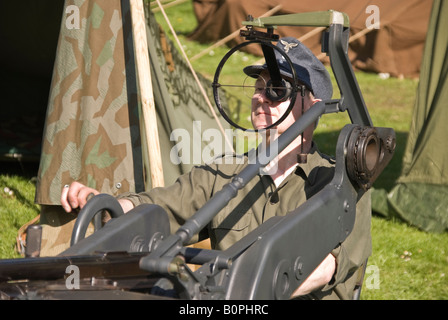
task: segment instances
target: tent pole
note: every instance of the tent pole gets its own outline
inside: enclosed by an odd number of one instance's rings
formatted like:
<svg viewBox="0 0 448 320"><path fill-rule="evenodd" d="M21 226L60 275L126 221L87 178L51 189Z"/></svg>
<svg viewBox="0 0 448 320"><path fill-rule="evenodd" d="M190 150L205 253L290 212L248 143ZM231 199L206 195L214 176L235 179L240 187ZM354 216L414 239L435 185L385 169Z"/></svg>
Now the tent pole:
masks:
<svg viewBox="0 0 448 320"><path fill-rule="evenodd" d="M224 137L225 141L230 149L228 149L234 151L233 145L222 126L214 109L207 94L196 73L188 57L185 52L179 39L168 17L159 0L156 0L163 15L170 29L175 40L179 46L179 48L196 82L197 83L206 103L208 106L212 114L215 119L220 130Z"/></svg>
<svg viewBox="0 0 448 320"><path fill-rule="evenodd" d="M163 8L166 9L176 5L181 4L189 0L176 0L174 1L173 1L163 5ZM159 7L155 7L154 9L150 9L154 12L157 12L161 10Z"/></svg>
<svg viewBox="0 0 448 320"><path fill-rule="evenodd" d="M138 82L142 106L142 110L145 129L145 133L148 144L148 155L150 166L150 172L152 187L160 187L164 186L164 180L161 154L154 99L153 93L149 59L144 12L143 4L142 0L130 0L132 22L134 43L134 48L136 59Z"/></svg>

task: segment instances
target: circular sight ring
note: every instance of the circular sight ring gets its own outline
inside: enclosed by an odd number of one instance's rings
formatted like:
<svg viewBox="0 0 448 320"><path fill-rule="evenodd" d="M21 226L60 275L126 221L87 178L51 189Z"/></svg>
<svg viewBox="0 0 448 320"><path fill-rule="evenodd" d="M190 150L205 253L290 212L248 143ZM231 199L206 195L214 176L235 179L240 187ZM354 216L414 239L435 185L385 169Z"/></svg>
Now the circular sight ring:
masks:
<svg viewBox="0 0 448 320"><path fill-rule="evenodd" d="M284 121L289 114L292 110L296 100L296 96L300 85L297 78L296 71L290 58L286 53L276 46L269 42L257 40L252 40L241 43L229 50L220 62L215 72L214 79L212 84L215 103L220 113L227 122L232 126L238 129L249 132L260 132L268 130L277 126ZM218 81L223 67L229 58L237 51L246 46L251 44L258 44L268 46L272 48L281 54L285 59L288 63L293 77L293 82L290 103L286 111L281 118L274 123L262 129L245 128L235 123L227 114L224 110L222 106L221 101L218 89L222 86Z"/></svg>

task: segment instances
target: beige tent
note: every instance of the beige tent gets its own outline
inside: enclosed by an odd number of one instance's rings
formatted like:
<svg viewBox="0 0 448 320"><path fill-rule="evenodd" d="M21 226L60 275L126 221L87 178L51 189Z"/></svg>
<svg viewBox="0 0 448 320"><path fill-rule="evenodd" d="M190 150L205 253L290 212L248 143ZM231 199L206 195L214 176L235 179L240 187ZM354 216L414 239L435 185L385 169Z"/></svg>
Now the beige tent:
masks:
<svg viewBox="0 0 448 320"><path fill-rule="evenodd" d="M351 40L349 50L349 56L354 67L361 70L380 73L388 73L392 76L401 77L418 77L420 68L424 43L432 4L432 0L404 0L394 1L382 0L374 1L366 0L358 1L346 0L342 1L322 0L318 1L308 0L299 1L279 0L256 0L234 1L210 0L193 0L196 15L199 21L197 29L191 34L190 38L197 41L213 43L225 38L242 27L241 22L245 20L249 14L256 18L265 15L277 15L304 12L334 10L347 13L350 19ZM300 39L318 56L320 56L322 29L314 29L310 27L279 27L276 31L280 36L294 36ZM241 37L234 37L226 43L231 46L241 41ZM373 27L375 22L379 22L379 26Z"/></svg>

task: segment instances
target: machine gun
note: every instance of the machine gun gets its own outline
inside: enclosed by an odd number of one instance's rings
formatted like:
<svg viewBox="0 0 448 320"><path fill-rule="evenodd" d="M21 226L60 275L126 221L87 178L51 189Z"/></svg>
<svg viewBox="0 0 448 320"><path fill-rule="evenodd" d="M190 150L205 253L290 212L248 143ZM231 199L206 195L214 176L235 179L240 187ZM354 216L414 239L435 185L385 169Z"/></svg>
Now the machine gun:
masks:
<svg viewBox="0 0 448 320"><path fill-rule="evenodd" d="M141 205L124 215L114 197L99 195L90 200L79 214L72 236L71 247L56 257L0 260L0 297L7 299L113 299L157 299L171 297L185 299L287 299L333 249L345 240L353 228L357 201L372 185L392 157L395 147L395 132L389 128L375 128L372 123L347 55L349 28L348 17L341 12L329 11L286 15L255 19L244 22L250 31L253 27L269 29L267 33L253 32L243 33L256 39L261 37L264 42L271 37L273 28L280 25L303 26L327 26L322 44L323 51L327 52L341 95L340 99L318 102L277 139L279 153L323 114L347 111L352 123L345 126L340 133L336 148L336 164L334 177L328 185L298 208L282 217L273 217L226 250L222 251L185 247L193 236L201 231L213 218L259 171L274 155L270 152L261 155L255 163L251 163L178 229L174 234L170 234L168 218L163 209L156 205ZM114 218L89 237L84 238L88 222L102 210L108 210ZM195 272L188 264L201 265Z"/></svg>

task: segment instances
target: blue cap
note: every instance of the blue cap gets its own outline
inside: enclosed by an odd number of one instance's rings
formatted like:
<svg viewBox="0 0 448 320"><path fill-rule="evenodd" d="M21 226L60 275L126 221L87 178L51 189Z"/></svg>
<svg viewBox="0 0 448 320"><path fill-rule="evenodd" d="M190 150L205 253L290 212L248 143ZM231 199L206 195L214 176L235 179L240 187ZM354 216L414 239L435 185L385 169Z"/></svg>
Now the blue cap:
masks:
<svg viewBox="0 0 448 320"><path fill-rule="evenodd" d="M286 53L290 59L295 69L298 80L302 83L313 93L314 97L323 100L328 100L332 98L333 90L330 75L324 66L311 51L311 50L295 38L291 37L286 37L279 40L276 46ZM288 62L281 53L275 50L275 52L281 75L292 78L292 73ZM244 72L250 76L258 76L262 71L267 69L267 64L262 65L254 65L245 67Z"/></svg>

